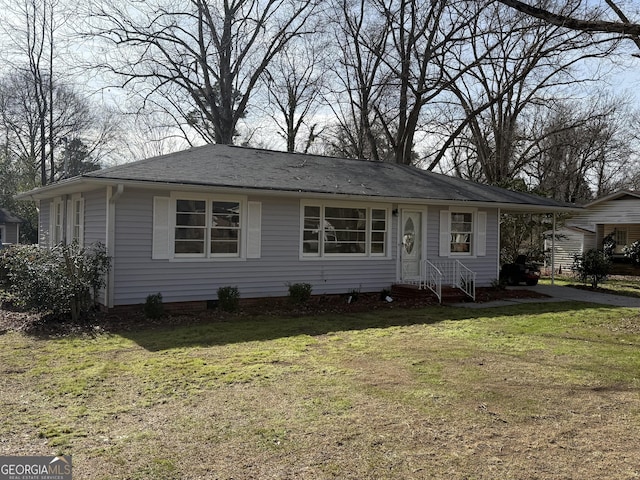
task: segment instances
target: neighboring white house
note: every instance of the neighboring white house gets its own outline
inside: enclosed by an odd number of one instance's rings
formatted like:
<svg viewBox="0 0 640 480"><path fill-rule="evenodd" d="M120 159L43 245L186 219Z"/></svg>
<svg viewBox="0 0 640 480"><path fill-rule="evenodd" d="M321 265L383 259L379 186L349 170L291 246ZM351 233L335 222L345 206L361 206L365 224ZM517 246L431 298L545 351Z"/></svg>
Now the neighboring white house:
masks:
<svg viewBox="0 0 640 480"><path fill-rule="evenodd" d="M84 174L19 195L39 202L39 243L43 246L75 240L87 244L98 241L105 243L114 263L100 301L107 307L141 304L149 294L162 293L164 302L205 302L216 299L219 286L238 286L242 298L286 296L289 283L311 283L314 294L340 294L356 288L363 292L381 291L396 283L427 283L425 278L438 270L456 272L465 267L473 274L472 286L489 286L499 275L499 212L577 212L575 206L539 197L480 184L403 165L278 152L221 145L210 145Z"/></svg>
<svg viewBox="0 0 640 480"><path fill-rule="evenodd" d="M571 268L574 255L582 253L587 250L595 248L601 249L606 236L611 235L615 243L614 256L623 257L623 247L640 239L640 192L623 190L606 196L584 205L584 210L566 221L564 228L558 229L555 240L554 265L554 270ZM552 240L548 237L545 241L545 249L548 253L548 258L551 259Z"/></svg>

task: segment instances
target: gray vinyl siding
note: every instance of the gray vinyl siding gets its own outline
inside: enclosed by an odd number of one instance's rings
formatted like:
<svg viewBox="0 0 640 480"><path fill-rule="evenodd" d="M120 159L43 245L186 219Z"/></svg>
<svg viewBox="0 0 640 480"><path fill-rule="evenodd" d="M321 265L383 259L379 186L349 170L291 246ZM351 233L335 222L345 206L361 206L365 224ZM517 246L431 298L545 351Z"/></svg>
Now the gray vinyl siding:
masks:
<svg viewBox="0 0 640 480"><path fill-rule="evenodd" d="M448 257L449 259L457 259L468 268L476 272L476 286L481 287L488 287L498 276L498 254L499 250L498 227L498 213L497 209L478 209L478 212L482 211L487 212L486 239L486 255L466 257L462 256ZM439 257L440 225L440 210L449 210L449 207L444 207L429 206L428 211L427 240L427 252L428 260L433 261L439 261L446 260L447 257Z"/></svg>
<svg viewBox="0 0 640 480"><path fill-rule="evenodd" d="M545 249L548 253L549 267L551 267L552 258L551 251L553 245L555 249L553 257L553 267L554 271L570 272L574 261L574 255L579 254L593 247L595 234L584 233L569 229L564 228L557 231L557 237L553 243L550 239L545 240Z"/></svg>
<svg viewBox="0 0 640 480"><path fill-rule="evenodd" d="M262 202L262 241L261 258L241 260L236 259L212 260L151 260L153 201L154 195L166 196L169 192L138 191L126 190L116 204L116 233L114 267L115 282L114 305L142 304L149 294L161 293L165 302L199 301L217 298L218 287L238 286L242 298L287 296L288 284L305 282L312 285L314 294L341 294L355 288L364 292L379 291L390 286L396 279L396 258L324 259L300 259L299 251L300 227L300 199L249 196L248 201Z"/></svg>
<svg viewBox="0 0 640 480"><path fill-rule="evenodd" d="M19 224L13 223L8 223L6 224L2 224L4 235L2 239L2 243L17 244L19 240Z"/></svg>
<svg viewBox="0 0 640 480"><path fill-rule="evenodd" d="M106 189L101 189L88 192L84 192L82 196L84 199L84 242L86 246L96 242L100 242L106 245Z"/></svg>

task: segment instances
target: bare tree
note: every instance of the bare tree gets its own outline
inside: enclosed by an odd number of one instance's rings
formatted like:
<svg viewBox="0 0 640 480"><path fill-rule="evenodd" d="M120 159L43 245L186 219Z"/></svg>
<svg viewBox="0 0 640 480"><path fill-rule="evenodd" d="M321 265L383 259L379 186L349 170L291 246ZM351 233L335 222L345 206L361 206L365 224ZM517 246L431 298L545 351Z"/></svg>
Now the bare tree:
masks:
<svg viewBox="0 0 640 480"><path fill-rule="evenodd" d="M337 122L330 130L330 136L325 141L330 145L329 152L355 158L369 158L375 161L394 161L388 154L393 149L383 148L382 128L376 128L377 122L374 106L382 101L386 84L381 80L383 59L389 33L388 27L370 3L365 0L337 0L333 6L334 42L339 53L335 64L332 69L335 79L333 89L327 96L327 104L334 114Z"/></svg>
<svg viewBox="0 0 640 480"><path fill-rule="evenodd" d="M318 136L322 134L323 127L313 120L313 116L317 113L320 106L321 93L324 85L325 70L324 70L326 46L314 39L302 40L297 43L291 43L278 53L271 65L265 69L267 97L267 109L277 128L277 133L286 141L286 148L288 152L300 151L307 153ZM304 129L307 136L302 146L298 149L298 138Z"/></svg>
<svg viewBox="0 0 640 480"><path fill-rule="evenodd" d="M48 148L52 143L57 149L53 157L55 178L47 177L45 182L57 180L67 173L55 169L64 163L60 160L64 154L66 142L81 141L88 152L97 162L108 152L108 145L112 142L116 131L116 123L111 116L102 109L97 108L88 100L70 87L62 84L50 83L49 78L44 78L45 83L52 85L50 112L43 118L40 104L36 100L41 91L31 82L31 73L26 69L0 79L0 131L3 137L4 151L9 159L16 163L24 178L30 179L24 186L31 189L40 183L37 177L41 171L41 159L52 155Z"/></svg>
<svg viewBox="0 0 640 480"><path fill-rule="evenodd" d="M633 130L627 119L631 116L626 104L626 98L601 95L586 105L573 102L557 102L549 116L539 123L543 132L537 145L537 154L533 160L525 169L528 176L534 180L540 190L559 200L574 202L587 201L607 194L624 185L625 181L632 176L637 167L635 159L639 153L633 147Z"/></svg>
<svg viewBox="0 0 640 480"><path fill-rule="evenodd" d="M379 144L384 150L388 144L392 152L391 161L404 164L417 163L416 145L417 135L428 132L426 113L430 105L444 99L449 84L490 53L493 47L488 47L481 58L462 60L461 54L470 40L466 24L476 23L475 14L466 1L430 2L412 0L387 1L383 0L342 0L339 4L342 44L342 74L338 75L343 90L336 90L348 98L348 102L334 102L344 132L354 131L353 139L362 145L368 144L369 156L375 160L385 160L378 148ZM487 2L470 2L484 6ZM385 139L381 144L380 131Z"/></svg>
<svg viewBox="0 0 640 480"><path fill-rule="evenodd" d="M188 128L194 129L205 142L233 144L238 122L245 116L256 86L274 57L295 37L308 33L305 25L319 2L306 0L189 0L136 2L115 2L110 0L89 11L93 35L117 47L110 57L101 63L101 68L124 79L122 85L137 91L145 101L153 103L172 115Z"/></svg>
<svg viewBox="0 0 640 480"><path fill-rule="evenodd" d="M465 72L449 82L449 87L460 107L459 120L453 120L466 128L457 130L450 136L452 147L461 151L455 156L454 169L458 175L492 184L506 185L519 175L531 160L531 149L536 143L534 128L538 106L551 104L550 99L567 95L567 89L575 90L579 85L597 79L578 76L576 65L587 59L607 55L612 43L606 40L603 48L578 33L552 26L505 8L498 4L485 7L477 12L477 22L469 25L469 46L462 54L471 57L467 63L473 65ZM485 61L473 61L484 55ZM439 160L437 154L431 165Z"/></svg>

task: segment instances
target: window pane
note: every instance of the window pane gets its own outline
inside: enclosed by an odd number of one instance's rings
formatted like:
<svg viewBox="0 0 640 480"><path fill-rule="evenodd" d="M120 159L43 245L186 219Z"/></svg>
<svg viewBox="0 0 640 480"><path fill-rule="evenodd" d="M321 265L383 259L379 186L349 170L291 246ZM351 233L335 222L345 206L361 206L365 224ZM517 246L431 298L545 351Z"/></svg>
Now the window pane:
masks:
<svg viewBox="0 0 640 480"><path fill-rule="evenodd" d="M371 246L371 253L374 254L385 254L384 243L372 243Z"/></svg>
<svg viewBox="0 0 640 480"><path fill-rule="evenodd" d="M195 228L185 228L179 227L175 229L175 238L181 240L185 239L194 240L204 240L205 233L205 229Z"/></svg>
<svg viewBox="0 0 640 480"><path fill-rule="evenodd" d="M377 231L385 231L386 229L386 222L382 221L374 221L372 224L372 230Z"/></svg>
<svg viewBox="0 0 640 480"><path fill-rule="evenodd" d="M386 220L386 210L374 209L372 211L372 219L377 220Z"/></svg>
<svg viewBox="0 0 640 480"><path fill-rule="evenodd" d="M204 254L204 242L199 241L181 240L176 240L175 245L175 253L182 254Z"/></svg>
<svg viewBox="0 0 640 480"><path fill-rule="evenodd" d="M320 249L320 239L322 231L321 226L321 206L304 206L303 231L303 241L302 250L303 254L319 255ZM335 234L331 233L332 227L330 225L326 228L334 241L335 239Z"/></svg>
<svg viewBox="0 0 640 480"><path fill-rule="evenodd" d="M211 238L210 249L210 254L235 255L239 255L240 227L240 216L241 206L239 202L219 201L212 201L211 227L210 234Z"/></svg>
<svg viewBox="0 0 640 480"><path fill-rule="evenodd" d="M212 229L211 234L211 241L220 240L227 240L231 239L232 240L237 241L239 237L239 230L221 229Z"/></svg>
<svg viewBox="0 0 640 480"><path fill-rule="evenodd" d="M372 232L371 236L372 242L374 242L383 243L385 240L385 236L386 236L385 232Z"/></svg>
<svg viewBox="0 0 640 480"><path fill-rule="evenodd" d="M176 202L176 221L174 250L176 254L205 254L206 204L205 200L190 200L178 199Z"/></svg>
<svg viewBox="0 0 640 480"><path fill-rule="evenodd" d="M204 227L205 225L206 218L204 214L194 213L196 214L181 213L177 213L176 218L176 225L181 226L200 226Z"/></svg>
<svg viewBox="0 0 640 480"><path fill-rule="evenodd" d="M451 214L451 244L450 248L452 253L471 253L472 247L471 249L473 226L473 213L453 212Z"/></svg>
<svg viewBox="0 0 640 480"><path fill-rule="evenodd" d="M367 209L355 208L325 207L324 240L324 252L328 254L366 254Z"/></svg>
<svg viewBox="0 0 640 480"><path fill-rule="evenodd" d="M304 209L304 215L305 217L309 217L320 218L320 207L318 206L305 206Z"/></svg>
<svg viewBox="0 0 640 480"><path fill-rule="evenodd" d="M234 241L235 242L225 241L211 241L211 254L238 254L238 243Z"/></svg>
<svg viewBox="0 0 640 480"><path fill-rule="evenodd" d="M376 209L372 209L371 212L372 219L371 226L371 236L370 253L373 255L384 255L386 252L385 248L387 221L386 214L387 214L386 210Z"/></svg>
<svg viewBox="0 0 640 480"><path fill-rule="evenodd" d="M192 212L205 213L206 209L206 202L202 200L177 200L176 205L176 212Z"/></svg>

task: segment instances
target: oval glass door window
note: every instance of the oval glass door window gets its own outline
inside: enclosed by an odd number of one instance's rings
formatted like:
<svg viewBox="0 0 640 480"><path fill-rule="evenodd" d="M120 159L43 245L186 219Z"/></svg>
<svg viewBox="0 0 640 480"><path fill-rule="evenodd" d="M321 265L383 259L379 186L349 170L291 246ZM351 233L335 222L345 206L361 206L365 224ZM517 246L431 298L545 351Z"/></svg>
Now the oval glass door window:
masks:
<svg viewBox="0 0 640 480"><path fill-rule="evenodd" d="M403 238L404 247L407 254L411 254L414 248L415 240L415 226L413 220L409 217L405 223Z"/></svg>

